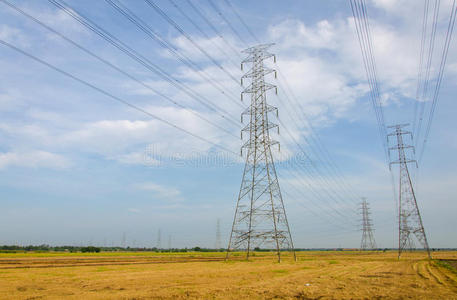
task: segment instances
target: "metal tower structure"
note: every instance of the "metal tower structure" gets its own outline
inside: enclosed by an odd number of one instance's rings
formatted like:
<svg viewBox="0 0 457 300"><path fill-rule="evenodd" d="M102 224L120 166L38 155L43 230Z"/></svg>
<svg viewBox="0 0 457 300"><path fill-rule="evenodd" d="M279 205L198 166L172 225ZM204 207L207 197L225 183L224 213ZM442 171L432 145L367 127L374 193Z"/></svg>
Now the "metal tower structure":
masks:
<svg viewBox="0 0 457 300"><path fill-rule="evenodd" d="M157 249L161 249L162 245L161 247L161 230L159 227L158 231L157 242Z"/></svg>
<svg viewBox="0 0 457 300"><path fill-rule="evenodd" d="M220 220L218 217L216 224L216 236L215 249L220 249L221 247L221 237L220 224Z"/></svg>
<svg viewBox="0 0 457 300"><path fill-rule="evenodd" d="M374 232L372 221L370 217L370 214L368 202L367 203L366 198L362 198L361 207L360 206L362 217L362 237L360 250L370 250L375 249L377 248L375 240L373 234L373 230Z"/></svg>
<svg viewBox="0 0 457 300"><path fill-rule="evenodd" d="M410 124L400 124L387 127L395 130L388 135L388 139L391 136L396 137L396 145L389 148L389 153L393 150L398 151L398 160L390 162L390 168L392 164L399 164L399 199L398 203L399 207L398 211L399 229L399 235L398 258L399 258L404 250L414 245L412 240L412 236L416 237L419 243L427 252L430 259L431 257L430 251L422 220L417 203L416 197L408 168L408 163L415 163L417 168L417 161L410 159L408 159L405 153L405 149L410 149L414 151L414 146L405 144L403 140L403 136L408 135L412 138L412 133L402 129Z"/></svg>
<svg viewBox="0 0 457 300"><path fill-rule="evenodd" d="M241 147L241 154L246 150L246 161L229 241L226 258L228 259L230 250L245 250L248 260L252 250L258 247L276 250L279 263L281 259L281 250L291 250L296 260L295 253L273 158L271 149L272 145L280 145L277 141L272 140L269 133L270 129L277 128L279 134L279 126L269 121L269 112L278 113L277 108L267 104L266 97L268 89L278 89L273 85L265 82L265 75L277 72L264 66L264 61L275 56L266 50L274 44L265 44L249 48L243 51L249 56L241 62L241 70L245 64L250 64L252 68L240 79L243 85L243 79L251 80L250 85L241 92L241 100L243 100L243 94L251 94L251 104L242 114L240 119L243 123L243 116L248 115L251 121L241 130L241 138L243 138L243 131L249 133L249 140Z"/></svg>

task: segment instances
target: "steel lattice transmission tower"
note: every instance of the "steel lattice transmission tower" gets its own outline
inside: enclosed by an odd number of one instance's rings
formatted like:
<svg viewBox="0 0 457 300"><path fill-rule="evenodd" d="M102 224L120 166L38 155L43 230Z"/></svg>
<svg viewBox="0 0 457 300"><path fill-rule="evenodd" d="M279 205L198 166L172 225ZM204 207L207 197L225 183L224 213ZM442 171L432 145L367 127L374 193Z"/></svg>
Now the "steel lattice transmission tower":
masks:
<svg viewBox="0 0 457 300"><path fill-rule="evenodd" d="M249 48L243 51L249 56L241 62L241 70L244 64L252 64L251 69L240 79L251 79L251 84L240 94L243 101L243 94L251 94L251 104L242 114L242 121L244 115L249 115L250 123L241 130L241 137L245 131L249 133L249 140L241 147L241 154L246 149L246 161L229 241L226 258L228 258L230 250L246 250L248 259L251 251L257 247L275 249L278 256L278 261L281 261L281 250L287 250L292 251L295 259L295 253L283 201L272 155L271 146L279 143L271 139L269 130L279 126L269 121L269 113L274 111L277 115L277 108L267 104L266 98L267 90L276 89L274 85L265 82L265 75L277 72L264 66L264 60L275 56L266 50L274 44L266 44Z"/></svg>
<svg viewBox="0 0 457 300"><path fill-rule="evenodd" d="M430 251L421 216L418 208L415 194L408 168L408 163L418 163L414 160L408 159L405 153L405 149L410 149L414 151L414 147L410 145L405 144L403 140L403 136L410 135L412 141L412 133L402 129L410 124L401 124L387 127L395 130L388 135L388 137L392 136L396 137L396 146L389 148L389 153L393 150L398 151L398 160L390 163L390 167L393 164L399 164L399 208L398 212L399 228L399 236L398 257L400 257L403 251L409 247L413 247L414 243L412 239L412 235L416 237L420 245L427 251L429 258L431 258Z"/></svg>
<svg viewBox="0 0 457 300"><path fill-rule="evenodd" d="M215 249L220 249L221 247L221 233L220 224L220 220L218 217L216 224L216 236Z"/></svg>
<svg viewBox="0 0 457 300"><path fill-rule="evenodd" d="M368 202L367 203L366 198L362 198L361 207L360 206L362 217L362 231L361 250L377 249L375 248L377 248L373 233L374 230L373 227L372 221L370 217L370 214Z"/></svg>
<svg viewBox="0 0 457 300"><path fill-rule="evenodd" d="M161 230L159 227L158 231L157 240L157 249L161 249Z"/></svg>

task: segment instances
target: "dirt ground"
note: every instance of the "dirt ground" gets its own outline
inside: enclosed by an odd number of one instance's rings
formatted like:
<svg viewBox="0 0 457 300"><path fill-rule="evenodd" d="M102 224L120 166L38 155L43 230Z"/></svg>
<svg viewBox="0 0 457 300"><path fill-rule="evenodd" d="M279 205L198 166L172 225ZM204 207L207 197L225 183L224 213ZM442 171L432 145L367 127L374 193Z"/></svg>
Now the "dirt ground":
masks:
<svg viewBox="0 0 457 300"><path fill-rule="evenodd" d="M457 272L437 260L428 261L424 253L407 253L399 261L394 252L389 252L323 251L321 252L299 252L297 262L286 256L279 265L269 253L258 253L249 261L240 260L241 256L234 256L235 260L223 262L223 253L156 254L152 253L102 253L83 256L79 254L0 254L0 299L196 299L457 299ZM457 260L457 252L437 252L433 254L434 259L444 259L452 262Z"/></svg>

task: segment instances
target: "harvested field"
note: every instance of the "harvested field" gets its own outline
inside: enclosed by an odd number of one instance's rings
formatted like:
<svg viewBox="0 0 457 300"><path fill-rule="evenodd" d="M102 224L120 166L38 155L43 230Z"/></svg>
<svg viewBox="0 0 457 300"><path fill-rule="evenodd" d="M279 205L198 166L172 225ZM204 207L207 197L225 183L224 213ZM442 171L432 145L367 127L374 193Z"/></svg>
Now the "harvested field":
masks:
<svg viewBox="0 0 457 300"><path fill-rule="evenodd" d="M240 255L228 262L223 261L223 253L104 253L84 255L75 253L63 254L0 254L0 299L182 299L186 298L203 299L403 299L457 299L457 275L452 265L457 259L457 252L439 252L432 254L436 260L428 261L423 253L407 253L399 262L394 251L385 253L346 251L316 251L314 252L299 252L297 262L286 256L282 263L278 264L270 253L259 253L249 262L242 260Z"/></svg>

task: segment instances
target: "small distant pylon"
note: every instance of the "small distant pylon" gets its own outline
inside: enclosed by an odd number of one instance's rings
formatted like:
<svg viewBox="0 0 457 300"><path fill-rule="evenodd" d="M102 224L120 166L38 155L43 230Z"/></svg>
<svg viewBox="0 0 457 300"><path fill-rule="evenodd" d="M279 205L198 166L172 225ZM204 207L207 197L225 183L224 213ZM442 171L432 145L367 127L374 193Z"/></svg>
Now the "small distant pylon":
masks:
<svg viewBox="0 0 457 300"><path fill-rule="evenodd" d="M221 247L221 235L220 224L220 220L218 217L216 224L216 236L215 249L220 249Z"/></svg>
<svg viewBox="0 0 457 300"><path fill-rule="evenodd" d="M406 158L405 149L410 149L414 151L414 147L410 145L405 144L403 140L403 135L408 135L412 138L412 133L402 129L410 124L402 124L387 127L395 130L392 133L388 134L388 138L392 136L396 137L396 145L389 148L389 155L392 150L398 151L398 160L390 162L389 168L394 164L399 164L399 199L398 203L399 207L398 213L399 227L399 234L398 257L399 259L403 251L409 247L415 247L411 236L415 236L420 244L427 252L429 259L431 256L429 246L425 232L421 216L419 210L413 186L408 168L408 163L415 163L417 167L417 161Z"/></svg>
<svg viewBox="0 0 457 300"><path fill-rule="evenodd" d="M249 123L241 131L249 134L249 139L242 147L242 155L243 149L247 149L245 166L238 198L230 237L228 245L226 260L229 256L229 252L236 249L246 251L247 260L255 247L273 249L277 252L278 261L281 261L281 250L290 250L296 259L293 243L287 219L281 192L272 154L271 146L280 144L276 141L272 140L269 133L270 129L279 128L276 124L269 121L269 113L274 111L277 115L277 108L267 104L266 97L268 90L277 88L273 85L265 82L265 75L273 73L277 74L275 70L265 67L264 61L275 56L266 50L274 44L266 44L249 48L243 51L249 56L242 62L241 67L248 62L252 67L241 79L250 79L251 83L241 94L241 100L244 94L251 94L251 104L241 115L249 115Z"/></svg>
<svg viewBox="0 0 457 300"><path fill-rule="evenodd" d="M127 233L123 232L122 237L122 248L125 248L126 246L126 234Z"/></svg>
<svg viewBox="0 0 457 300"><path fill-rule="evenodd" d="M161 247L161 230L159 227L158 231L157 242L157 249L161 249L162 245Z"/></svg>
<svg viewBox="0 0 457 300"><path fill-rule="evenodd" d="M362 237L360 250L373 250L377 248L373 233L374 230L372 221L370 217L370 214L368 202L367 203L366 198L362 198L361 207L360 206L362 217Z"/></svg>

